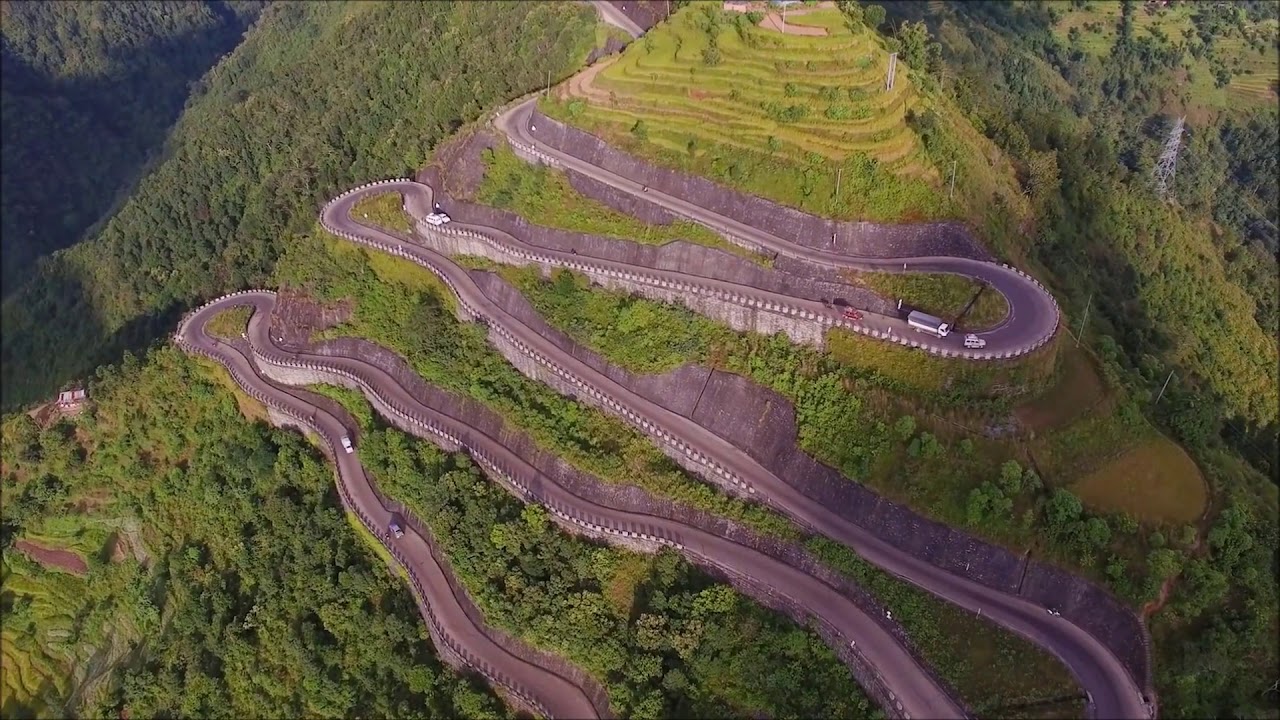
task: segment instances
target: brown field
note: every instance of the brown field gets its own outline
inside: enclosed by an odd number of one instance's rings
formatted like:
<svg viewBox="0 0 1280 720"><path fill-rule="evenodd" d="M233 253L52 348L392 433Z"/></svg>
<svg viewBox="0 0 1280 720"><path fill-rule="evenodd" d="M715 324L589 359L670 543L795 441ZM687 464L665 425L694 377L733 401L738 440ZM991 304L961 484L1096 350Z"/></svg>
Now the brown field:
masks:
<svg viewBox="0 0 1280 720"><path fill-rule="evenodd" d="M1102 510L1128 513L1141 521L1154 524L1177 525L1195 522L1201 515L1208 500L1207 486L1197 466L1182 448L1167 439L1160 437L1130 449L1096 471L1074 482L1070 489L1088 505Z"/></svg>
<svg viewBox="0 0 1280 720"><path fill-rule="evenodd" d="M87 574L89 569L85 560L78 554L65 550L44 547L28 540L17 540L14 545L16 549L24 553L34 561L47 568L61 570L76 575L82 576Z"/></svg>
<svg viewBox="0 0 1280 720"><path fill-rule="evenodd" d="M1065 426L1090 410L1095 410L1109 399L1109 393L1092 357L1069 341L1063 341L1061 350L1063 367L1058 381L1047 391L1034 399L1015 408L1014 414L1023 425L1036 432Z"/></svg>

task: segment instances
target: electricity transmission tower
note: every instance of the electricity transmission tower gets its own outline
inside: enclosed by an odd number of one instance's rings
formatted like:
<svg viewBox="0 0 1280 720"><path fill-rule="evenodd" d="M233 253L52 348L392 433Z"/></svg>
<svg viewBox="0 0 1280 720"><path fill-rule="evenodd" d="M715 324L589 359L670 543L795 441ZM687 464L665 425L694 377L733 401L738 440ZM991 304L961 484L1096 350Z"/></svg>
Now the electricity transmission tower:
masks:
<svg viewBox="0 0 1280 720"><path fill-rule="evenodd" d="M1185 116L1178 119L1170 132L1161 155L1153 172L1153 179L1157 196L1162 200L1168 199L1175 174L1177 161L1184 129Z"/></svg>
<svg viewBox="0 0 1280 720"><path fill-rule="evenodd" d="M897 53L890 53L886 78L886 92L893 89L896 72L897 57Z"/></svg>

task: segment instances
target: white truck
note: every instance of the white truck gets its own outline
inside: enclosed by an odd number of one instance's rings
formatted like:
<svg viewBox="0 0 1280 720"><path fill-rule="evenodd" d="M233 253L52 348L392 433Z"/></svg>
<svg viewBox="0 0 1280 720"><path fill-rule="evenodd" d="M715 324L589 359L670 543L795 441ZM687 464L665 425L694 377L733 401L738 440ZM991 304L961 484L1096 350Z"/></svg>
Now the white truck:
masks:
<svg viewBox="0 0 1280 720"><path fill-rule="evenodd" d="M934 316L918 311L911 311L907 318L909 326L918 332L924 332L939 337L946 337L950 331L950 327L948 323Z"/></svg>

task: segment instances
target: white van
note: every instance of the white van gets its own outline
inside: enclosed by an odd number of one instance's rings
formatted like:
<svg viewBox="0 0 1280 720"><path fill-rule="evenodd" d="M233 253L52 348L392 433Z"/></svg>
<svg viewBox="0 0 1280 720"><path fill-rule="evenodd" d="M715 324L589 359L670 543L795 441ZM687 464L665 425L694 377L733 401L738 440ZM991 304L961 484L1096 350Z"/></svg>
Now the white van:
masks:
<svg viewBox="0 0 1280 720"><path fill-rule="evenodd" d="M980 338L973 334L967 334L964 339L964 347L971 349L980 349L985 347L986 343L985 339Z"/></svg>
<svg viewBox="0 0 1280 720"><path fill-rule="evenodd" d="M346 453L349 454L353 453L354 449L349 437L343 436L341 439L341 443Z"/></svg>

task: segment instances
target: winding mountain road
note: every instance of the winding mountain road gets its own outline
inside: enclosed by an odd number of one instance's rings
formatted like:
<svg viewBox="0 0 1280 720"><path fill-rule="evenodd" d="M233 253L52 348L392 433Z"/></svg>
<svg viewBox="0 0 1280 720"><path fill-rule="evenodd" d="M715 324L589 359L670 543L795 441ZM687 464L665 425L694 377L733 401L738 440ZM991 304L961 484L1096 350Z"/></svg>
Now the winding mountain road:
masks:
<svg viewBox="0 0 1280 720"><path fill-rule="evenodd" d="M654 543L675 548L693 560L749 579L752 583L802 609L835 632L841 645L856 642L856 655L873 673L873 681L885 684L885 701L903 718L963 718L965 713L876 619L824 581L771 556L722 536L668 517L607 507L578 496L552 481L497 440L471 427L466 420L425 405L386 371L358 357L285 350L274 343L268 322L276 299L273 292L257 291L230 296L207 305L185 322L179 333L186 345L230 367L237 381L284 404L302 401L262 377L276 374L264 368L305 369L308 381L318 379L359 389L381 411L423 437L464 447L487 469L522 495L551 509L559 519L597 536L653 539ZM565 679L535 668L484 640L449 596L440 597L440 588L447 588L437 565L418 566L431 557L423 539L410 532L400 539L388 538L384 529L392 514L373 490L354 454L336 453L342 483L362 517L372 518L374 534L400 547L410 559L412 569L437 582L424 582L432 604L447 631L463 644L479 642L475 653L527 687L555 717L586 717L582 691L566 694ZM203 332L205 323L222 309L246 305L254 309L247 335L256 369L238 349ZM300 409L316 420L310 424L336 449L347 432L334 417L311 405Z"/></svg>
<svg viewBox="0 0 1280 720"><path fill-rule="evenodd" d="M249 305L253 310L247 335L255 348L270 343L269 319L275 302L275 293L261 291L235 294L206 305L184 319L175 339L187 353L204 355L222 364L246 392L319 435L337 469L340 497L375 537L394 554L413 580L435 644L461 657L462 661L514 695L536 712L559 718L595 718L600 716L581 688L566 678L514 655L485 634L463 609L464 600L453 593L444 568L435 558L425 538L406 524L403 537L395 538L388 530L394 512L375 490L355 454L343 452L340 439L353 435L338 418L303 397L262 377L242 343L229 343L205 332L206 323L225 308Z"/></svg>
<svg viewBox="0 0 1280 720"><path fill-rule="evenodd" d="M1137 685L1118 658L1098 639L1063 617L1049 615L1041 606L956 575L898 549L793 486L708 429L641 396L568 353L501 308L476 285L469 273L445 256L414 241L359 222L351 216L351 209L361 198L390 191L404 194L406 210L420 219L434 206L430 187L406 180L373 184L338 196L321 211L323 227L345 239L411 260L441 277L459 300L463 314L489 326L491 340L510 345L546 369L546 374L572 384L585 400L604 407L682 456L682 464L779 510L803 526L846 545L873 564L945 600L978 614L1028 639L1057 656L1088 692L1092 715L1105 718L1144 718L1150 716ZM878 669L898 695L907 695L915 677L894 676L894 667ZM469 230L497 236L498 230L471 226ZM890 652L871 641L869 651Z"/></svg>
<svg viewBox="0 0 1280 720"><path fill-rule="evenodd" d="M517 145L533 148L559 167L569 169L682 215L730 238L743 238L751 245L814 265L833 268L894 273L944 273L965 276L985 283L1005 297L1008 303L1009 315L1005 321L992 329L976 333L987 343L980 354L964 349L962 333L953 333L945 338L924 336L912 330L904 318L868 313L864 325L895 338L911 337L947 354L976 359L992 359L1020 355L1040 347L1054 336L1061 316L1053 296L1032 278L1013 268L995 263L960 257L864 258L802 246L729 217L724 216L653 188L646 189L640 184L563 152L541 141L532 118L537 98L530 98L498 113L493 125Z"/></svg>

